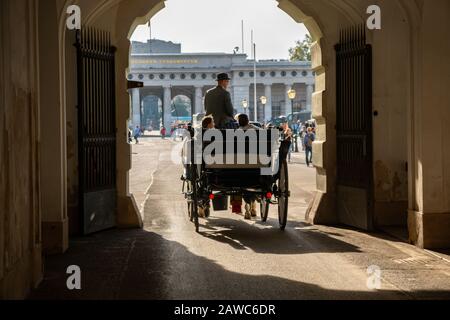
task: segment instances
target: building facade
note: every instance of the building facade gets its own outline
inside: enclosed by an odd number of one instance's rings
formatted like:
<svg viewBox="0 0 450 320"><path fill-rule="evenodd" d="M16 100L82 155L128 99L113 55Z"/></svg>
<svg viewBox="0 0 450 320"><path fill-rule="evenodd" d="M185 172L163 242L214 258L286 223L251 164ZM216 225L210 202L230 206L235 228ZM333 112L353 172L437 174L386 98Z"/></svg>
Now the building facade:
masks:
<svg viewBox="0 0 450 320"><path fill-rule="evenodd" d="M205 53L181 53L181 45L159 40L152 40L145 43L133 42L130 58L130 67L128 75L128 80L143 82L145 87L131 90L131 121L130 126L140 125L146 127L151 123L153 128L161 123L168 127L175 121L186 117L180 117L174 105L174 99L178 96L183 96L185 103L190 106L188 111L190 115L204 112L203 100L207 91L216 85L215 81L217 74L224 72L229 74L232 79L229 89L236 113L247 113L252 120L256 120L255 116L254 91L254 61L248 59L247 54ZM315 75L310 62L291 62L287 60L261 60L256 62L256 96L257 120L261 122L269 121L273 118L301 111L311 111L312 95L314 88ZM296 96L294 100L290 100L287 93L292 89L296 90ZM267 103L263 105L260 98L267 97ZM244 100L248 103L245 109Z"/></svg>

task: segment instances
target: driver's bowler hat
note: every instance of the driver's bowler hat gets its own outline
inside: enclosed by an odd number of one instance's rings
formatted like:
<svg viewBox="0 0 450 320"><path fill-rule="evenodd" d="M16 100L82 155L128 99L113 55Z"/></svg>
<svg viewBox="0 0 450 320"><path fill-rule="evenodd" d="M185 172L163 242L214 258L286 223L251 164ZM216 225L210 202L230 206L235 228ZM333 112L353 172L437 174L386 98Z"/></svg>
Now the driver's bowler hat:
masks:
<svg viewBox="0 0 450 320"><path fill-rule="evenodd" d="M219 74L218 75L216 81L228 80L232 80L231 79L227 73L221 73Z"/></svg>

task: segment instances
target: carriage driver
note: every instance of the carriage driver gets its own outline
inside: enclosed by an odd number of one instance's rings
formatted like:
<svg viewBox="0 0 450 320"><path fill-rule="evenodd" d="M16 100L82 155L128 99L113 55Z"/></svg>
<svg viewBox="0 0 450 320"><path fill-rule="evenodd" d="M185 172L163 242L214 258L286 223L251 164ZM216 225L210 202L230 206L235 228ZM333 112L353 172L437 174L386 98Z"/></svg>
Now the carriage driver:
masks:
<svg viewBox="0 0 450 320"><path fill-rule="evenodd" d="M216 80L219 84L214 88L208 91L205 96L205 102L206 116L212 116L214 120L215 125L217 129L237 129L238 125L234 118L234 110L230 94L227 89L231 80L227 73L222 73L217 76Z"/></svg>

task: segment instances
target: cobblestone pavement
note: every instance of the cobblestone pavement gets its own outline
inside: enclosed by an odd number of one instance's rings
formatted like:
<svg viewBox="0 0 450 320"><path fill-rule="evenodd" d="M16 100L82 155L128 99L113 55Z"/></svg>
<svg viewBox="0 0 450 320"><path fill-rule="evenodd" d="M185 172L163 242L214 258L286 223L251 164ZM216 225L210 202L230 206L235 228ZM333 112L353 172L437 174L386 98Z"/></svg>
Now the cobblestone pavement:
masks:
<svg viewBox="0 0 450 320"><path fill-rule="evenodd" d="M200 233L195 233L194 227L187 219L186 204L181 193L181 167L171 162L175 142L156 138L144 138L139 145L133 147L133 169L130 173L130 188L142 210L145 220L144 230L112 230L85 237L71 239L71 247L65 255L47 257L45 278L39 289L31 295L30 299L417 299L450 299L450 263L446 259L379 233L365 233L343 227L311 226L304 221L304 215L315 185L315 169L305 167L303 154L294 154L290 168L290 180L292 195L290 200L289 221L285 232L279 232L276 207L271 208L268 224L262 224L258 220L246 221L240 216L225 212L213 212L210 219L201 221ZM66 268L70 265L79 265L82 271L82 291L70 291L66 289ZM373 266L381 273L367 274L368 266ZM379 290L373 289L379 276Z"/></svg>

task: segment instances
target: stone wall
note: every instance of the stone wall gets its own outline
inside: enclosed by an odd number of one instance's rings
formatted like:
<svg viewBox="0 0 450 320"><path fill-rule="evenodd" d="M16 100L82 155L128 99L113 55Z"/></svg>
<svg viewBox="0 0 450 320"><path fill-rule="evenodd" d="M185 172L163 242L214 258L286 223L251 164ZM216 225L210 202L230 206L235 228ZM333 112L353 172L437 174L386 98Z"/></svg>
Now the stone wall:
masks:
<svg viewBox="0 0 450 320"><path fill-rule="evenodd" d="M414 108L412 112L413 119L412 153L416 160L414 164L412 179L414 183L412 192L414 196L411 200L408 221L410 240L418 246L428 248L450 248L450 125L450 65L447 60L450 55L450 43L448 33L450 26L449 14L450 10L450 3L446 0L435 0L433 1L424 1L419 17L421 24L414 34L414 44L416 50L414 54L415 71L414 76Z"/></svg>
<svg viewBox="0 0 450 320"><path fill-rule="evenodd" d="M36 16L36 2L31 0L1 0L0 6L0 165L0 299L9 299L24 298L32 287L36 286L42 278L42 266L41 249L39 181L38 177L39 163L38 147L39 143L39 129L37 120L39 115L38 94L37 44L35 34L37 25Z"/></svg>

